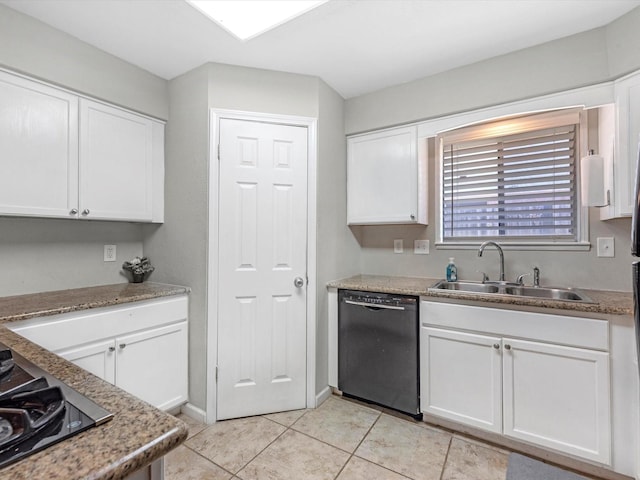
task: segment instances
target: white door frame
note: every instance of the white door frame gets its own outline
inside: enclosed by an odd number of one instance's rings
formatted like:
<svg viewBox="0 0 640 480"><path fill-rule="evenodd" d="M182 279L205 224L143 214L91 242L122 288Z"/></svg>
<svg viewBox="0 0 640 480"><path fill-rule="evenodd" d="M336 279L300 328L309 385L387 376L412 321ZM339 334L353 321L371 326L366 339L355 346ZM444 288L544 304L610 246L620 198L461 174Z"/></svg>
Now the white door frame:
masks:
<svg viewBox="0 0 640 480"><path fill-rule="evenodd" d="M317 150L317 119L310 117L271 114L211 108L209 120L209 165L207 263L207 311L206 394L206 406L205 419L208 424L216 422L216 412L217 390L216 377L218 330L218 213L219 201L218 192L219 176L218 147L220 118L232 119L306 127L308 133L307 202L307 304L306 319L307 327L306 404L307 408L316 408L315 381L316 377L316 194Z"/></svg>

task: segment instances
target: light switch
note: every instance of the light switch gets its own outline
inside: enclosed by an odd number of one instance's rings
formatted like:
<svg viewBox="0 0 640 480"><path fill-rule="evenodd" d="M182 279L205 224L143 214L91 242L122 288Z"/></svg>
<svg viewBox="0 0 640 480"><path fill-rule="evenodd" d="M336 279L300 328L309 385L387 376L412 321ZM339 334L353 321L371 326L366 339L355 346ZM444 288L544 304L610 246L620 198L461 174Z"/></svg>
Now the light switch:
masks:
<svg viewBox="0 0 640 480"><path fill-rule="evenodd" d="M614 237L597 237L597 257L614 257Z"/></svg>
<svg viewBox="0 0 640 480"><path fill-rule="evenodd" d="M401 239L395 239L394 242L394 253L403 253L403 240Z"/></svg>

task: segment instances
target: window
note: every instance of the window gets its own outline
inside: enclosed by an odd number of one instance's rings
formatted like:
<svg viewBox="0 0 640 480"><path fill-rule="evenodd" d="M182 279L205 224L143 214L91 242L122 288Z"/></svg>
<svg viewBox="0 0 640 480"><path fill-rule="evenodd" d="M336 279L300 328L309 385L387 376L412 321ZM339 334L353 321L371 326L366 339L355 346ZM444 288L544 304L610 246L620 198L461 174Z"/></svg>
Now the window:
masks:
<svg viewBox="0 0 640 480"><path fill-rule="evenodd" d="M441 157L440 224L442 242L480 241L489 238L515 243L538 242L551 243L555 242L574 243L579 241L579 220L576 181L580 116L579 111L573 110L506 119L445 132L438 137Z"/></svg>

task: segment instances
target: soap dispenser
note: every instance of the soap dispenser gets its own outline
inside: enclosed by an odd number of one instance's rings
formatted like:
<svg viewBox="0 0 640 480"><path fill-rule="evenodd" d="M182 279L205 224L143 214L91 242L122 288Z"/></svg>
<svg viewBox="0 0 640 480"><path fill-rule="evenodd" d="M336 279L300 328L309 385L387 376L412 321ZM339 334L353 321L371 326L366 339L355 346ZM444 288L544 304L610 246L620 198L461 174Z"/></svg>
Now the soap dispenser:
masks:
<svg viewBox="0 0 640 480"><path fill-rule="evenodd" d="M449 262L446 268L446 280L449 282L453 282L457 281L458 277L457 276L457 268L455 264L455 260L454 257L450 257Z"/></svg>

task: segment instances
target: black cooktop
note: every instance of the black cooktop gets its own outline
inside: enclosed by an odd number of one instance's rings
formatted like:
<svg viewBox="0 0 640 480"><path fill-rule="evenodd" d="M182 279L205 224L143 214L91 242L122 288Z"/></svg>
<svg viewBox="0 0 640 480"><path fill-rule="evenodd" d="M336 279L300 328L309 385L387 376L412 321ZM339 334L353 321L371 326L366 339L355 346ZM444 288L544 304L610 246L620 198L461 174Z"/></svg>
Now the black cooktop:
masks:
<svg viewBox="0 0 640 480"><path fill-rule="evenodd" d="M50 375L1 343L0 344L0 468L4 467L87 429L110 420L114 416L54 377Z"/></svg>

